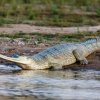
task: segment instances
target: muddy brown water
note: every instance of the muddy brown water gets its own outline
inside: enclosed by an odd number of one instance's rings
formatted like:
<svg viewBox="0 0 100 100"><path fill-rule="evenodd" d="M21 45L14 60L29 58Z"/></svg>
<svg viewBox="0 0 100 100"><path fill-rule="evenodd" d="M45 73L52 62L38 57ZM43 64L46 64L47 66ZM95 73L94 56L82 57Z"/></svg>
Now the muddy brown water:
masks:
<svg viewBox="0 0 100 100"><path fill-rule="evenodd" d="M32 71L22 70L16 66L14 65L15 66L0 65L0 100L100 100L100 70L96 71L98 70L89 69L71 70L70 69L64 70L55 71L41 70L36 70Z"/></svg>

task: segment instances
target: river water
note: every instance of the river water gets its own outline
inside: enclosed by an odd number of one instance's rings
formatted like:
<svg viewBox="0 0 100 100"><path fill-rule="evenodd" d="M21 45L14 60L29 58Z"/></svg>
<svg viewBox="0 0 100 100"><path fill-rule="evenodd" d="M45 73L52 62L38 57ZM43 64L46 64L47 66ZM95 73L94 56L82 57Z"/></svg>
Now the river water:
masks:
<svg viewBox="0 0 100 100"><path fill-rule="evenodd" d="M38 70L32 71L22 70L16 66L12 66L0 65L0 100L100 100L100 71L92 70L80 70L76 71L68 70L53 71L43 70Z"/></svg>

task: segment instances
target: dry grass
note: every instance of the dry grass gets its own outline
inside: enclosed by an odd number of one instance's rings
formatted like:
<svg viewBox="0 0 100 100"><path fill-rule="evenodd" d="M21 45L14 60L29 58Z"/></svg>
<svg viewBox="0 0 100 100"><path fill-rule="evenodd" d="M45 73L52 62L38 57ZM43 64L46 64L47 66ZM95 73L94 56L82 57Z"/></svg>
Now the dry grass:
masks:
<svg viewBox="0 0 100 100"><path fill-rule="evenodd" d="M74 26L91 25L96 25L100 24L100 0L78 0L78 2L77 4L77 0L0 0L0 25L12 23L23 23L34 24L44 26L42 25L49 26Z"/></svg>
<svg viewBox="0 0 100 100"><path fill-rule="evenodd" d="M73 42L78 42L86 39L91 37L91 38L95 37L100 36L100 32L93 33L89 32L91 33L87 32L89 33L84 33L70 34L64 34L66 35L62 34L58 34L60 33L54 34L46 34L34 33L26 34L28 33L23 33L9 34L0 34L0 38L4 38L15 39L21 39L25 42L27 42L32 41L32 42L37 44L42 43L54 43L54 44L58 43Z"/></svg>

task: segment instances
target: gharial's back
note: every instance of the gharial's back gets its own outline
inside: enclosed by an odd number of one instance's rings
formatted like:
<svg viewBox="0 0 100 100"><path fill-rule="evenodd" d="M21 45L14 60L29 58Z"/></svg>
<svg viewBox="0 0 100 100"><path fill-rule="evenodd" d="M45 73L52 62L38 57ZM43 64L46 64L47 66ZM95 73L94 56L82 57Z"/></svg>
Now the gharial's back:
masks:
<svg viewBox="0 0 100 100"><path fill-rule="evenodd" d="M34 59L34 61L41 65L42 64L46 62L53 64L52 63L54 64L55 62L55 64L58 63L56 64L67 65L75 62L76 60L72 52L73 50L77 48L77 43L76 45L74 44L60 44L56 45L45 50L37 54L36 54L30 58Z"/></svg>

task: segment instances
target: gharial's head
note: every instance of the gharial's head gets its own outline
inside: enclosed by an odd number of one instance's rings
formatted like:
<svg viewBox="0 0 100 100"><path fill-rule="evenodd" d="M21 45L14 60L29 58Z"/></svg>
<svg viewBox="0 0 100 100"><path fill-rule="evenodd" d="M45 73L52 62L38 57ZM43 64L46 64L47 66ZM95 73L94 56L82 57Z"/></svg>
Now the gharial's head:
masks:
<svg viewBox="0 0 100 100"><path fill-rule="evenodd" d="M17 60L16 61L15 63L16 63L23 69L35 69L36 65L35 61L30 58L26 56L20 56L17 58L12 58Z"/></svg>
<svg viewBox="0 0 100 100"><path fill-rule="evenodd" d="M35 69L36 65L35 61L30 58L26 56L22 56L12 57L8 57L1 54L0 53L0 58L1 58L8 61L16 63L18 66L19 64L19 68L20 67L23 69Z"/></svg>

